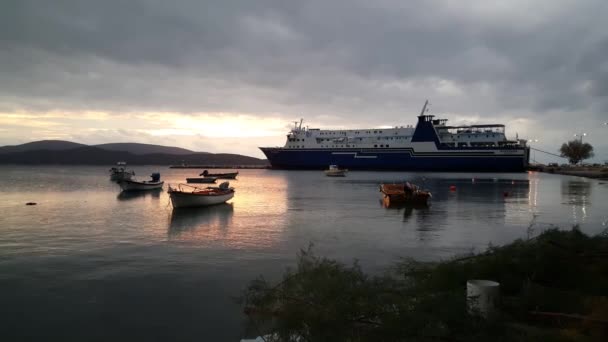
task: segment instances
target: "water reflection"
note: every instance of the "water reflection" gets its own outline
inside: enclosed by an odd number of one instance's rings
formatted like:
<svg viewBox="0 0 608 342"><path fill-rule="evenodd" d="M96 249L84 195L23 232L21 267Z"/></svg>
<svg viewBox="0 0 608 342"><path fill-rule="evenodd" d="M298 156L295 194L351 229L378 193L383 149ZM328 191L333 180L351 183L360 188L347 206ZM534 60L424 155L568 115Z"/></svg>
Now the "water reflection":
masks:
<svg viewBox="0 0 608 342"><path fill-rule="evenodd" d="M528 220L529 215L530 181L526 179L494 178L420 178L411 181L422 188L430 190L433 196L429 206L393 205L386 207L381 199L379 203L386 208L387 213L393 212L402 215L402 221L406 226L415 228L419 241L432 239L438 236L447 228L456 225L471 225L471 222L489 227L508 222L518 222Z"/></svg>
<svg viewBox="0 0 608 342"><path fill-rule="evenodd" d="M393 204L386 204L388 203L380 198L379 203L388 211L395 211L400 213L403 212L403 222L408 222L414 217L416 218L419 224L424 224L425 220L429 215L431 209L429 205L419 204L407 204L403 203Z"/></svg>
<svg viewBox="0 0 608 342"><path fill-rule="evenodd" d="M591 195L592 187L590 181L583 179L563 179L561 183L561 194L563 203L571 207L571 213L573 222L576 224L585 222L587 218L587 208L589 205L589 199Z"/></svg>
<svg viewBox="0 0 608 342"><path fill-rule="evenodd" d="M127 201L137 199L148 198L159 199L163 190L161 189L153 189L155 190L139 191L122 191L117 195L117 199L121 201Z"/></svg>
<svg viewBox="0 0 608 342"><path fill-rule="evenodd" d="M528 199L529 209L534 212L536 212L537 211L539 195L538 196L538 191L540 180L538 173L539 172L530 172L528 173L529 177L530 187L528 194Z"/></svg>
<svg viewBox="0 0 608 342"><path fill-rule="evenodd" d="M529 180L518 180L491 178L486 179L451 179L443 180L441 186L446 187L454 185L455 189L449 192L452 198L456 197L461 200L485 202L489 201L498 202L503 202L507 198L512 200L527 199L529 195Z"/></svg>
<svg viewBox="0 0 608 342"><path fill-rule="evenodd" d="M235 187L236 193L232 201L240 213L250 214L263 212L266 217L280 216L284 215L287 210L287 200L288 188L287 173L270 170L263 170L267 172L252 175L248 174L240 175L242 183Z"/></svg>
<svg viewBox="0 0 608 342"><path fill-rule="evenodd" d="M168 232L170 237L179 236L186 232L190 233L195 232L198 228L202 229L211 227L216 228L221 232L225 233L232 220L234 210L232 203L225 203L217 205L199 208L176 208L172 210Z"/></svg>

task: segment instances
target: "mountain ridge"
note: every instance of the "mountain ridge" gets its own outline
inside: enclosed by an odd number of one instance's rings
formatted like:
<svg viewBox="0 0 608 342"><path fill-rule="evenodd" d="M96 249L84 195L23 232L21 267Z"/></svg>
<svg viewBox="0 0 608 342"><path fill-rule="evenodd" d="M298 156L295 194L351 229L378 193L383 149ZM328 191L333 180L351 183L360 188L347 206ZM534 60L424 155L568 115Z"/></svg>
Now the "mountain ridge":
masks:
<svg viewBox="0 0 608 342"><path fill-rule="evenodd" d="M208 153L206 152L197 152L183 148L163 145L136 143L124 142L126 143L108 143L104 144L92 145L90 146L96 147L107 150L118 151L126 151L135 154L144 154L161 153L181 155L187 154L200 153Z"/></svg>
<svg viewBox="0 0 608 342"><path fill-rule="evenodd" d="M60 143L45 141L40 141L44 143L34 142L20 145L0 147L0 164L17 164L38 165L49 164L72 165L112 165L119 161L125 161L133 165L179 165L183 164L214 165L241 165L245 166L258 165L269 165L267 160L238 154L224 153L193 152L189 150L167 146L142 144L144 149L153 151L155 146L160 146L159 151L165 151L165 153L151 153L141 154L125 151L106 149L100 147L62 141ZM138 153L142 151L138 143L119 143L130 145L134 144ZM177 153L166 153L166 151L172 151ZM19 147L27 144L25 148Z"/></svg>
<svg viewBox="0 0 608 342"><path fill-rule="evenodd" d="M65 150L78 147L89 146L87 145L73 142L69 141L59 140L40 140L17 145L8 145L0 147L0 153L6 153L23 152L33 150Z"/></svg>
<svg viewBox="0 0 608 342"><path fill-rule="evenodd" d="M199 152L177 147L161 145L129 142L115 143L107 143L103 144L89 145L62 140L40 140L17 145L12 145L0 146L0 154L4 153L21 152L36 150L66 150L79 147L86 147L84 146L97 147L105 150L118 151L124 151L136 154L144 154L159 153L174 154L178 155L182 154L203 153L208 153L206 152Z"/></svg>

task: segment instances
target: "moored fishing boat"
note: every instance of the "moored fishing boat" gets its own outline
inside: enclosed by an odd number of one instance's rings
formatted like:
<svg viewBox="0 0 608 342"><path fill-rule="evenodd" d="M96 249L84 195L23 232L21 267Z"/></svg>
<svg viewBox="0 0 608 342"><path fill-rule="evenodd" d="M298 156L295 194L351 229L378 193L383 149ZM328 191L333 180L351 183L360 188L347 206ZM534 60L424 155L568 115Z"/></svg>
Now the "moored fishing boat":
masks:
<svg viewBox="0 0 608 342"><path fill-rule="evenodd" d="M118 162L116 166L109 169L110 174L110 178L112 181L116 181L129 180L135 175L134 171L130 170L126 170L126 162Z"/></svg>
<svg viewBox="0 0 608 342"><path fill-rule="evenodd" d="M327 177L345 177L348 170L344 169L340 169L337 165L330 165L328 169L324 171Z"/></svg>
<svg viewBox="0 0 608 342"><path fill-rule="evenodd" d="M131 179L126 179L118 181L119 184L123 191L139 191L152 190L159 189L163 187L164 181L160 181L160 173L151 173L151 180L147 181L139 181Z"/></svg>
<svg viewBox="0 0 608 342"><path fill-rule="evenodd" d="M190 178L186 178L187 183L215 183L218 178L216 177L194 177Z"/></svg>
<svg viewBox="0 0 608 342"><path fill-rule="evenodd" d="M170 186L168 192L170 196L172 204L174 208L193 207L203 207L223 203L234 197L235 192L234 188L230 187L228 182L224 182L218 187L214 187L200 188L185 184L179 184L176 189ZM190 191L189 191L185 188L190 188Z"/></svg>
<svg viewBox="0 0 608 342"><path fill-rule="evenodd" d="M429 191L422 190L417 186L408 182L398 184L381 184L379 189L382 194L384 203L387 205L400 203L418 205L427 205L429 200L432 196Z"/></svg>
<svg viewBox="0 0 608 342"><path fill-rule="evenodd" d="M238 172L222 173L209 173L208 170L204 170L200 175L200 176L207 177L214 177L220 179L236 179Z"/></svg>

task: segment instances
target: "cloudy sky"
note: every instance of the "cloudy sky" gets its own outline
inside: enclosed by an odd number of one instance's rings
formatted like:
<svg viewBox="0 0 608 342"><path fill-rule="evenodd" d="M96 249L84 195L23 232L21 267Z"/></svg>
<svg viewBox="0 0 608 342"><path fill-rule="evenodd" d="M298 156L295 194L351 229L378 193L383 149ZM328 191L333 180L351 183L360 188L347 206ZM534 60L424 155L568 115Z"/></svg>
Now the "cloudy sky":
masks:
<svg viewBox="0 0 608 342"><path fill-rule="evenodd" d="M414 124L425 98L430 100L432 113L449 119L453 123L505 123L508 135L536 139L538 148L555 152L561 143L582 132L596 148L597 160L608 159L608 108L608 0L469 0L314 0L300 1L272 0L97 1L75 0L51 1L3 0L0 12L0 146L44 139L59 139L91 144L110 142L140 142L179 146L199 151L240 153L260 157L257 145L283 145L288 124L302 117L310 127L362 128Z"/></svg>

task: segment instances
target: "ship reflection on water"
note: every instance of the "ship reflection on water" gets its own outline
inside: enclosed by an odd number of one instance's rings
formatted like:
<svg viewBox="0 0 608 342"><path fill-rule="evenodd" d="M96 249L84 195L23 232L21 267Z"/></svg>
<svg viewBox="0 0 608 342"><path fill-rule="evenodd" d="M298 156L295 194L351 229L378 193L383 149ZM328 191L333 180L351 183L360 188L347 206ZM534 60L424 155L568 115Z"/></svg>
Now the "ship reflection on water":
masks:
<svg viewBox="0 0 608 342"><path fill-rule="evenodd" d="M563 179L561 183L561 188L562 204L570 206L573 224L585 223L587 219L587 209L590 204L589 198L591 197L592 191L592 186L591 181L584 179Z"/></svg>

